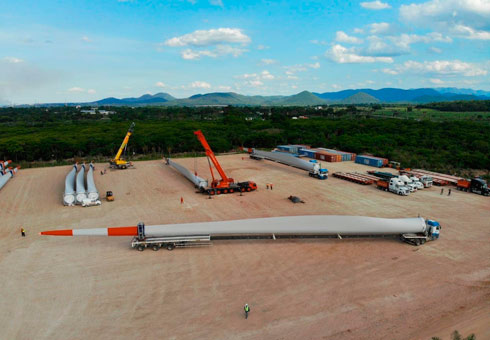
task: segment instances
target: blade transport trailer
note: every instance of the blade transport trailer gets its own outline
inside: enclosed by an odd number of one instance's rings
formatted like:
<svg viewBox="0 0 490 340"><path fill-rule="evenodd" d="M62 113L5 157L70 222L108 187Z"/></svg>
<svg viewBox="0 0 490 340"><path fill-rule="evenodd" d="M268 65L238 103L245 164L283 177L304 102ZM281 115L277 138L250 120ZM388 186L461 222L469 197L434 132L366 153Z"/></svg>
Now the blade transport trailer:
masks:
<svg viewBox="0 0 490 340"><path fill-rule="evenodd" d="M108 228L56 230L41 232L41 235L64 236L133 236L132 247L142 251L149 246L155 250L164 247L170 250L176 247L185 247L207 245L214 239L234 239L290 237L319 237L332 236L340 238L344 236L397 236L403 241L417 246L423 244L427 241L438 239L441 227L438 222L421 218L400 218L394 219L357 216L314 215L310 216L297 216L264 218L211 222L158 225L146 226L142 222L135 226Z"/></svg>

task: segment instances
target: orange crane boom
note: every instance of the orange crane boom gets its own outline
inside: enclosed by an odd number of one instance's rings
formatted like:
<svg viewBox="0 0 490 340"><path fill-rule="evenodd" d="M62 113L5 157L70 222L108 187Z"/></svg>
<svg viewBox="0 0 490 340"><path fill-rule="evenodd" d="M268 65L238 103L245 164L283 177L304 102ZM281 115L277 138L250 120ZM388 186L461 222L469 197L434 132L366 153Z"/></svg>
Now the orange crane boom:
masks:
<svg viewBox="0 0 490 340"><path fill-rule="evenodd" d="M222 179L219 180L215 178L211 164L209 165L211 174L213 179L211 184L211 188L205 190L206 193L211 194L232 193L236 191L240 191L242 192L256 190L258 185L251 181L235 183L233 179L228 177L222 168L216 157L214 153L207 142L201 130L199 130L194 132L197 138L200 142L205 150L208 159L214 166L218 172Z"/></svg>

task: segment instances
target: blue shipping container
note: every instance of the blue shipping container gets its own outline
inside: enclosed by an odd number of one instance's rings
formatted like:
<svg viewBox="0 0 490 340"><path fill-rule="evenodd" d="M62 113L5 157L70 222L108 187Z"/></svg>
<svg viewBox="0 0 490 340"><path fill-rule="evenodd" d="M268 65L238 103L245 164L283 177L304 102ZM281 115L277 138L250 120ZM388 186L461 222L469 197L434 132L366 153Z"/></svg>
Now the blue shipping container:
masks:
<svg viewBox="0 0 490 340"><path fill-rule="evenodd" d="M355 163L362 164L375 167L382 167L383 165L383 160L381 159L376 158L368 156L362 155L358 155L355 160Z"/></svg>

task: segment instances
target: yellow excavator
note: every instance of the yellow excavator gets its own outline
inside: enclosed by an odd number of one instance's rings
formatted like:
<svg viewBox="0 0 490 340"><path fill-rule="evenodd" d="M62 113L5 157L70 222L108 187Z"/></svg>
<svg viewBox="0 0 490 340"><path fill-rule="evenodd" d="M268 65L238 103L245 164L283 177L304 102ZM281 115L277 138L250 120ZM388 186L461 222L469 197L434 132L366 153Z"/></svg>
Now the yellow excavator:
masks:
<svg viewBox="0 0 490 340"><path fill-rule="evenodd" d="M109 163L111 168L124 169L128 167L133 166L132 162L127 161L121 157L122 154L126 149L129 139L133 132L134 131L135 123L133 122L130 127L117 153L114 159L111 159Z"/></svg>

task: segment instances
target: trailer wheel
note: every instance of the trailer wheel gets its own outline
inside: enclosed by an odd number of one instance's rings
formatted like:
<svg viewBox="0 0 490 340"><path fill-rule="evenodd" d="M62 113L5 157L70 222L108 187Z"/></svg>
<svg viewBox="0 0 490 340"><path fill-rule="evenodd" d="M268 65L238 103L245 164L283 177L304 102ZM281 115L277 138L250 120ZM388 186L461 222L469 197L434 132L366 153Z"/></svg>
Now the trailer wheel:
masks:
<svg viewBox="0 0 490 340"><path fill-rule="evenodd" d="M138 245L137 248L138 251L144 251L145 249L146 248L142 245Z"/></svg>
<svg viewBox="0 0 490 340"><path fill-rule="evenodd" d="M248 186L247 191L250 192L251 190L250 186L249 188Z"/></svg>
<svg viewBox="0 0 490 340"><path fill-rule="evenodd" d="M152 248L152 250L157 251L161 248L160 247L159 245L153 245Z"/></svg>
<svg viewBox="0 0 490 340"><path fill-rule="evenodd" d="M230 191L228 192L233 193L234 191L234 189L230 189Z"/></svg>
<svg viewBox="0 0 490 340"><path fill-rule="evenodd" d="M414 241L416 246L419 246L421 243L420 239L415 239Z"/></svg>
<svg viewBox="0 0 490 340"><path fill-rule="evenodd" d="M228 192L227 188L226 190L225 188L223 191L224 194L227 194Z"/></svg>
<svg viewBox="0 0 490 340"><path fill-rule="evenodd" d="M240 190L241 192L245 192L245 188L241 188Z"/></svg>
<svg viewBox="0 0 490 340"><path fill-rule="evenodd" d="M166 247L167 250L172 251L175 247L176 246L172 244L168 244Z"/></svg>

